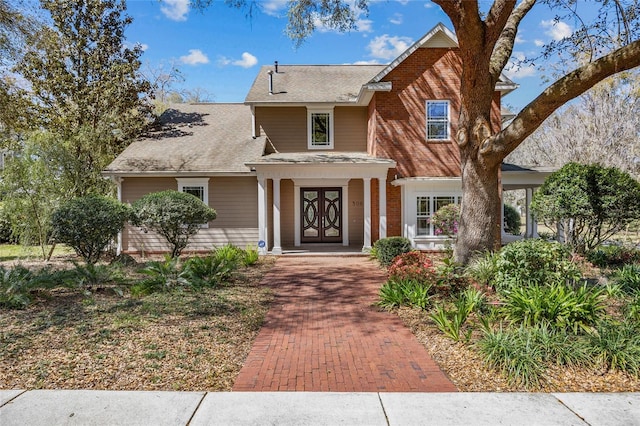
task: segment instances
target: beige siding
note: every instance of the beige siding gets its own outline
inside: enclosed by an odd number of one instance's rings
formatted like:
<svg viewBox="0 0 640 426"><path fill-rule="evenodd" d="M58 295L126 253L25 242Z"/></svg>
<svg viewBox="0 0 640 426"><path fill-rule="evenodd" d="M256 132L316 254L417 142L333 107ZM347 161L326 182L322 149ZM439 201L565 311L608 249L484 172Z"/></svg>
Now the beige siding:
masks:
<svg viewBox="0 0 640 426"><path fill-rule="evenodd" d="M366 107L336 107L334 111L335 121L334 129L335 133L335 139L334 150L348 152L367 152L367 134L368 112Z"/></svg>
<svg viewBox="0 0 640 426"><path fill-rule="evenodd" d="M364 198L364 188L362 179L352 179L349 183L349 205L348 209L349 227L349 243L351 246L356 245L362 245L364 241Z"/></svg>
<svg viewBox="0 0 640 426"><path fill-rule="evenodd" d="M209 228L203 228L192 238L186 251L195 250L200 251L230 243L243 247L256 244L258 239L257 220L257 182L255 177L212 177L209 181L209 205L217 211L217 218L209 224ZM177 189L177 182L175 178L125 178L122 184L122 198L124 202L132 203L147 193L171 189ZM123 234L123 247L125 251L136 252L158 252L167 251L168 247L163 238L151 232L146 233L136 228L128 227Z"/></svg>
<svg viewBox="0 0 640 426"><path fill-rule="evenodd" d="M275 149L279 152L303 152L308 150L307 129L307 111L305 107L256 107L256 114L257 126L262 128L265 135L269 138ZM334 151L351 152L367 152L367 132L368 112L366 107L335 107L334 112L334 130L335 134Z"/></svg>
<svg viewBox="0 0 640 426"><path fill-rule="evenodd" d="M298 152L307 150L307 115L305 107L258 107L255 112L258 128L262 128L265 134L270 140L278 152Z"/></svg>

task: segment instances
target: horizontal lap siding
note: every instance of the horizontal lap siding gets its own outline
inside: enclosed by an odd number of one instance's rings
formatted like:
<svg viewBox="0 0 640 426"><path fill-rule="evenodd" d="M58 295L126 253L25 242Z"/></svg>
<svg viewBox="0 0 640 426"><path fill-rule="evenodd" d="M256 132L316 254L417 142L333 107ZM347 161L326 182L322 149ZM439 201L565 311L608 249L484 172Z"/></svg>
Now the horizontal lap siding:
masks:
<svg viewBox="0 0 640 426"><path fill-rule="evenodd" d="M307 118L307 109L303 107L257 107L256 112L256 119L258 127L262 129L277 151L281 153L294 152L303 152L308 151ZM368 112L367 107L335 107L334 112L334 126L335 138L333 151L344 152L367 152L367 128Z"/></svg>
<svg viewBox="0 0 640 426"><path fill-rule="evenodd" d="M186 250L209 250L213 247L230 243L243 247L256 244L258 239L257 220L257 182L254 176L248 177L212 177L209 181L209 205L216 210L217 218L209 224L209 228L202 228L196 235L191 237L189 245ZM125 178L122 185L122 201L131 203L148 193L171 189L177 189L177 182L175 178ZM123 250L134 252L163 252L169 249L163 238L151 232L146 233L137 228L129 227L123 233Z"/></svg>

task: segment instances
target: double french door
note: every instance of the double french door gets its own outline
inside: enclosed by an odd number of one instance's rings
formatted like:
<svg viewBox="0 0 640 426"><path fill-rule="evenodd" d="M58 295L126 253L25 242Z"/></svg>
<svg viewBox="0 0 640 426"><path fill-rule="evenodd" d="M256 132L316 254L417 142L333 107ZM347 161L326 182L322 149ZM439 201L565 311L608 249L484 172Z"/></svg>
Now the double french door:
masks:
<svg viewBox="0 0 640 426"><path fill-rule="evenodd" d="M301 188L301 242L305 243L322 242L342 242L342 188Z"/></svg>

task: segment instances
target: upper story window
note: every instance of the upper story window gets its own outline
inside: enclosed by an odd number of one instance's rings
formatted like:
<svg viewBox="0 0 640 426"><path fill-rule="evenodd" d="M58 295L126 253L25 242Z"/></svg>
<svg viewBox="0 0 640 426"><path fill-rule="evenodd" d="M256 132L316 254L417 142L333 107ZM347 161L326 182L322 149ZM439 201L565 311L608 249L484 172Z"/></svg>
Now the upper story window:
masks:
<svg viewBox="0 0 640 426"><path fill-rule="evenodd" d="M208 205L208 196L209 178L176 178L178 185L178 191L190 194L200 199L204 204ZM201 227L203 228L207 228L209 224L202 224Z"/></svg>
<svg viewBox="0 0 640 426"><path fill-rule="evenodd" d="M449 101L443 100L433 101L426 101L426 122L427 140L450 140L450 114Z"/></svg>
<svg viewBox="0 0 640 426"><path fill-rule="evenodd" d="M334 118L332 109L308 109L308 149L333 149L334 144L333 127L333 122Z"/></svg>

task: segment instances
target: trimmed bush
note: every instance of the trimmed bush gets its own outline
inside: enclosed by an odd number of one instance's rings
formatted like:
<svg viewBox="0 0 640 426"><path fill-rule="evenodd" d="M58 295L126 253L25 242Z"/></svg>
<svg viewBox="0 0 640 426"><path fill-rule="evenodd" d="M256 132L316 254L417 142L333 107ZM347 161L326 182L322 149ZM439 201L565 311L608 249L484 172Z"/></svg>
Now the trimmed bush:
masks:
<svg viewBox="0 0 640 426"><path fill-rule="evenodd" d="M564 239L574 252L584 254L595 248L631 223L640 219L640 183L627 173L613 167L604 167L597 165L587 165L575 163L569 163L550 175L534 195L531 206L536 216L552 229L556 229L556 225L562 225Z"/></svg>
<svg viewBox="0 0 640 426"><path fill-rule="evenodd" d="M178 257L189 242L189 238L197 233L202 225L216 218L216 212L193 195L173 190L165 191L147 194L133 204L133 223L146 231L148 229L156 232L166 239L171 248L171 257Z"/></svg>
<svg viewBox="0 0 640 426"><path fill-rule="evenodd" d="M56 241L68 245L89 264L93 264L97 262L107 247L117 236L130 216L130 211L127 206L113 199L101 196L91 195L71 200L63 204L53 212L51 221L52 227L52 235Z"/></svg>
<svg viewBox="0 0 640 426"><path fill-rule="evenodd" d="M395 257L401 254L406 253L412 250L411 243L409 239L402 237L390 237L386 238L382 238L375 242L374 247L377 259L382 266L389 266Z"/></svg>
<svg viewBox="0 0 640 426"><path fill-rule="evenodd" d="M377 304L386 309L391 309L403 306L417 307L424 310L430 305L430 294L431 285L426 283L411 279L391 279L384 284L380 290L380 300Z"/></svg>
<svg viewBox="0 0 640 426"><path fill-rule="evenodd" d="M521 218L518 210L514 207L508 204L504 204L504 212L505 228L505 232L514 235L520 235L521 231Z"/></svg>

